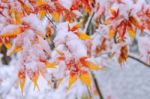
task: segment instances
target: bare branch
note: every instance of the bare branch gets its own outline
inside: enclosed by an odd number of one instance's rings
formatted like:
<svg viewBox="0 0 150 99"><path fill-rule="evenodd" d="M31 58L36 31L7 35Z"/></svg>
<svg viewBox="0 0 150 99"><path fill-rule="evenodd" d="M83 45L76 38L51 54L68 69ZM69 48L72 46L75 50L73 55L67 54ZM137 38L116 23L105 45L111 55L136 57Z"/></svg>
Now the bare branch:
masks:
<svg viewBox="0 0 150 99"><path fill-rule="evenodd" d="M140 59L139 57L132 54L128 54L128 57L132 59L137 61L145 66L150 68L150 64L147 63Z"/></svg>
<svg viewBox="0 0 150 99"><path fill-rule="evenodd" d="M46 17L53 26L54 32L51 38L51 42L50 45L53 50L54 48L54 44L53 39L55 38L56 34L56 25L55 25L53 20L51 19L50 18L47 14Z"/></svg>
<svg viewBox="0 0 150 99"><path fill-rule="evenodd" d="M117 32L115 32L115 34L113 38L114 39L114 43L117 43L116 36L117 38Z"/></svg>
<svg viewBox="0 0 150 99"><path fill-rule="evenodd" d="M93 15L94 17L95 12L93 11L91 15L88 19L84 29L84 33L87 33L87 31L92 21Z"/></svg>
<svg viewBox="0 0 150 99"><path fill-rule="evenodd" d="M104 99L104 98L101 91L99 86L98 83L98 82L93 72L91 72L91 73L93 80L94 83L97 91L99 95L99 97L100 99Z"/></svg>
<svg viewBox="0 0 150 99"><path fill-rule="evenodd" d="M50 18L47 14L46 17L52 24L54 29L56 29L56 25L54 23L52 19L50 19Z"/></svg>

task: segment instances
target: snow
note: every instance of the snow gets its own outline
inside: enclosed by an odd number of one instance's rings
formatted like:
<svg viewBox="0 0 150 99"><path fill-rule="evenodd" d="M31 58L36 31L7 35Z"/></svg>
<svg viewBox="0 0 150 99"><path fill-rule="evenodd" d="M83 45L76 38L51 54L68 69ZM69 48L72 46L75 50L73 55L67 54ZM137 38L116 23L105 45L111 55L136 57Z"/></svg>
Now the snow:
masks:
<svg viewBox="0 0 150 99"><path fill-rule="evenodd" d="M150 84L150 77L149 79L150 73L150 69L139 63L130 59L129 58L125 66L120 67L120 65L118 65L116 61L112 60L108 60L107 66L107 70L94 72L96 75L97 80L103 95L107 99L108 96L111 96L111 99L149 99L150 95L149 96L150 88L149 90ZM34 92L33 87L31 81L27 80L25 87L24 95L22 96L19 88L17 84L17 81L13 78L17 76L14 73L15 69L13 65L15 65L14 64L7 67L0 67L0 77L5 77L7 73L7 75L9 75L5 81L1 84L0 85L0 89L1 99L23 99L21 98L28 99L49 99L51 96L51 99L74 99L74 98L77 94L80 96L84 94L82 93L86 93L86 89L84 85L79 81L78 80L75 84L67 94L65 90L64 89L66 85L66 80L63 81L58 90L53 90L48 86L46 81L40 76L38 83L40 88L39 92L37 89ZM15 83L15 85L11 85ZM9 89L9 93L7 93L8 91ZM95 98L93 99L97 99L99 98Z"/></svg>
<svg viewBox="0 0 150 99"><path fill-rule="evenodd" d="M119 67L121 66L117 65L118 64L112 65L113 61L111 61L108 65L110 70L102 72L97 72L96 75L98 80L99 78L99 83L101 87L102 91L103 89L104 96L108 96L111 95L113 96L112 99L149 99L150 95L148 93L150 92L149 88L150 86L149 81L150 81L149 77L150 75L149 71L150 72L149 68L148 68L141 64L130 59L129 59L126 65L121 68ZM109 88L106 87L109 86ZM109 90L111 91L108 91Z"/></svg>
<svg viewBox="0 0 150 99"><path fill-rule="evenodd" d="M36 31L42 35L44 35L45 31L45 28L43 24L45 23L41 23L43 22L38 18L38 16L34 14L30 14L30 15L23 18L23 21L28 22L26 23L31 24L29 25L33 27L32 28L36 30Z"/></svg>
<svg viewBox="0 0 150 99"><path fill-rule="evenodd" d="M52 23L56 25L55 29L56 29L54 38L53 42L55 47L52 51L49 44L43 37L45 37L46 29L49 20L45 16L43 20L39 19L38 15L35 14L25 15L22 19L23 22L29 25L29 29L26 30L18 36L12 41L13 44L6 54L10 55L14 51L16 47L20 47L23 49L11 58L12 59L9 65L4 65L0 62L0 99L82 99L83 95L90 96L86 86L78 79L69 90L66 90L68 85L69 75L68 75L71 71L72 68L76 68L70 65L69 70L66 65L71 61L73 65L79 63L80 65L79 59L84 56L89 57L88 60L102 66L106 68L105 70L93 71L96 77L99 86L105 99L149 99L150 95L150 69L141 64L136 61L129 59L123 65L119 65L118 61L118 57L120 54L120 48L125 45L132 42L130 40L116 44L114 44L114 41L108 38L108 28L112 25L113 29L117 25L124 19L128 20L129 16L129 11L131 10L133 16L137 17L136 15L137 11L141 9L141 5L144 4L146 5L144 0L137 0L137 3L135 4L130 0L123 0L124 4L117 4L118 0L98 0L101 4L102 9L97 12L93 18L96 18L104 11L111 8L115 10L120 9L119 12L120 19L114 20L108 25L103 24L99 26L95 34L91 36L93 40L82 40L72 31L68 31L68 26L72 27L78 23L76 22L71 23L62 21ZM150 50L149 36L141 35L137 33L136 37L140 54L143 60L147 61L150 56L147 55ZM19 25L10 25L4 17L0 17L0 33L7 33L16 29ZM107 39L106 44L107 47L103 54L114 54L114 58L106 57L110 55L96 55L95 50L96 46L100 44L103 38ZM23 95L20 90L18 82L18 71L25 68L26 79ZM39 73L39 77L38 81L39 89L37 87L34 91L34 86L31 80L33 76L33 71ZM65 8L70 9L73 0L58 0ZM47 61L52 62L60 62L55 68L47 68L45 65ZM64 54L65 59L59 60L58 57L61 54L56 51L57 50ZM106 19L112 15L111 11L108 10L105 14ZM77 15L79 19L82 15L82 8L81 11L74 11ZM60 84L53 82L56 80L60 79L63 78ZM77 32L83 32L83 28L75 30ZM6 16L9 16L6 10L4 9ZM88 52L91 52L93 56L90 56ZM98 97L94 96L94 99L99 99ZM0 61L2 56L0 53ZM88 68L82 67L86 70ZM12 3L12 7L13 5L16 3ZM14 7L19 7L18 5ZM59 15L62 17L64 15ZM92 46L92 51L90 49ZM58 87L56 89L53 87Z"/></svg>
<svg viewBox="0 0 150 99"><path fill-rule="evenodd" d="M70 8L72 4L72 1L74 0L59 0L60 4L61 4L66 8L70 9Z"/></svg>

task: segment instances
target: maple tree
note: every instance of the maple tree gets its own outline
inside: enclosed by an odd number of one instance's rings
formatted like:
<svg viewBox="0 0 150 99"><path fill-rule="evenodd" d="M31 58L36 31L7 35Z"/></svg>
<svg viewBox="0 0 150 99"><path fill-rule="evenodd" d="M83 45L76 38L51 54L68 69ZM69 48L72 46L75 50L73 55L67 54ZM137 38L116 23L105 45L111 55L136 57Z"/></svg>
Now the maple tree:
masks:
<svg viewBox="0 0 150 99"><path fill-rule="evenodd" d="M38 79L40 75L50 84L53 82L47 77L51 74L47 70L54 69L59 69L62 73L60 77L55 74L53 74L56 79L59 83L66 78L68 78L68 85L66 89L69 90L78 79L89 88L93 91L96 86L97 85L93 86L93 76L91 75L91 71L104 70L108 70L103 65L95 61L95 57L101 57L104 53L108 54L108 58L113 59L117 59L119 64L122 65L126 62L128 58L134 59L142 63L146 66L150 67L150 43L148 42L150 38L150 5L143 3L139 3L138 0L130 0L130 4L127 0L106 0L102 1L96 0L0 0L0 48L3 44L7 49L7 55L12 56L15 54L20 54L18 62L18 76L19 84L22 94L23 92L27 77L33 82L34 88L40 89L40 86L38 86ZM130 53L130 46L134 40L139 41L138 46L141 59L131 54ZM135 8L138 4L139 9ZM143 51L143 47L145 47Z"/></svg>

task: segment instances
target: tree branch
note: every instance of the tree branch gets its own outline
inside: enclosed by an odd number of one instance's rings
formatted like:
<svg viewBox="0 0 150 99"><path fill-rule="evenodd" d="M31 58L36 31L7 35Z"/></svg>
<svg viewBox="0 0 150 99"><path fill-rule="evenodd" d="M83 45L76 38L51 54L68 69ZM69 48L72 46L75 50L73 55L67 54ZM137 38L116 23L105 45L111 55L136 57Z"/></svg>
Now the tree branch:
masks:
<svg viewBox="0 0 150 99"><path fill-rule="evenodd" d="M150 64L147 63L140 59L139 57L132 54L128 54L128 57L132 59L137 61L142 64L145 65L145 66L150 68Z"/></svg>
<svg viewBox="0 0 150 99"><path fill-rule="evenodd" d="M113 40L114 38L114 43L117 43L116 36L117 38L117 32L115 32L114 36Z"/></svg>
<svg viewBox="0 0 150 99"><path fill-rule="evenodd" d="M91 15L88 19L84 29L84 33L87 33L89 27L92 21L93 15L94 17L95 12L93 11Z"/></svg>
<svg viewBox="0 0 150 99"><path fill-rule="evenodd" d="M56 25L54 23L52 19L50 19L50 18L47 14L46 17L52 24L54 29L56 29Z"/></svg>
<svg viewBox="0 0 150 99"><path fill-rule="evenodd" d="M91 72L91 73L93 80L94 84L99 95L99 97L100 99L104 99L104 98L101 91L99 86L98 83L98 82L93 72Z"/></svg>
<svg viewBox="0 0 150 99"><path fill-rule="evenodd" d="M50 19L50 18L47 14L46 17L53 26L54 32L51 38L51 45L50 43L51 49L54 49L54 44L53 39L55 38L56 34L56 26L53 21L54 20Z"/></svg>

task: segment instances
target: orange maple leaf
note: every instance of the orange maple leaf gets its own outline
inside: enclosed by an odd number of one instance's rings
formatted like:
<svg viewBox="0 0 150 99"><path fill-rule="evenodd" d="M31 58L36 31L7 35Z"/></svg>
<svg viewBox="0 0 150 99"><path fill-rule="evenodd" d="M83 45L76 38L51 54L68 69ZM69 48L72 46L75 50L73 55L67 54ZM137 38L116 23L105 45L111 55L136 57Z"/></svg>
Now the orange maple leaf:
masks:
<svg viewBox="0 0 150 99"><path fill-rule="evenodd" d="M118 61L120 65L121 64L125 62L127 60L128 56L128 50L126 45L122 47L121 48L119 57Z"/></svg>
<svg viewBox="0 0 150 99"><path fill-rule="evenodd" d="M68 26L68 31L73 31L71 32L75 31L81 27L81 25L82 24L78 23L72 27L70 27L69 23Z"/></svg>
<svg viewBox="0 0 150 99"><path fill-rule="evenodd" d="M24 70L20 70L18 73L19 83L22 94L23 94L24 87L25 83L25 79L26 75Z"/></svg>
<svg viewBox="0 0 150 99"><path fill-rule="evenodd" d="M82 65L87 67L92 70L99 70L104 68L100 66L99 66L92 62L85 60L89 57L82 57L81 56L80 61Z"/></svg>

